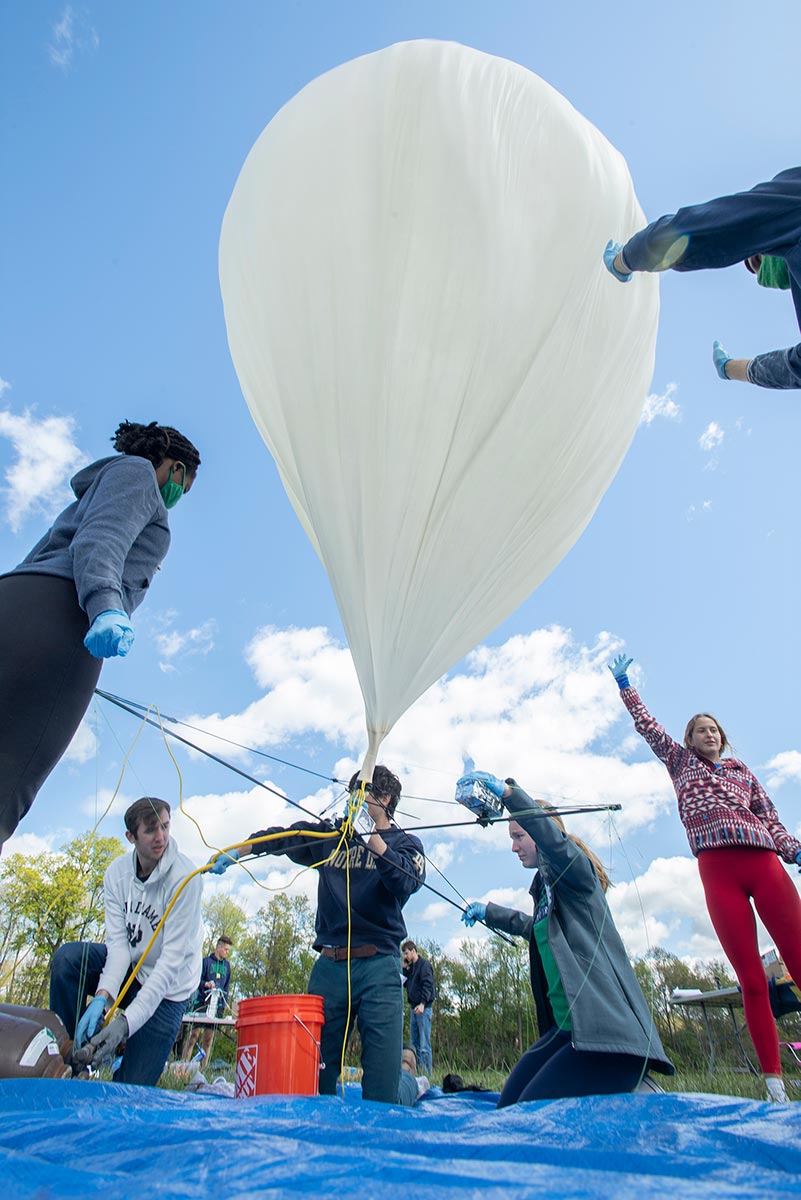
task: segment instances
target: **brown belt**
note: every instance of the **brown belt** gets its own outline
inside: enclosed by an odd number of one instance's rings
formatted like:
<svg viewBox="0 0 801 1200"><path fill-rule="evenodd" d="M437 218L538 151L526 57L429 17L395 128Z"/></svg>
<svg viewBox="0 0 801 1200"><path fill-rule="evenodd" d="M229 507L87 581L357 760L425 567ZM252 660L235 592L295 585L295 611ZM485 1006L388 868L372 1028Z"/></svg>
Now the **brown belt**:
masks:
<svg viewBox="0 0 801 1200"><path fill-rule="evenodd" d="M374 957L377 953L377 949L375 945L369 944L360 946L350 946L350 955L348 955L348 948L344 946L330 947L326 946L322 947L320 953L326 957L338 961L345 961L349 958L354 959Z"/></svg>

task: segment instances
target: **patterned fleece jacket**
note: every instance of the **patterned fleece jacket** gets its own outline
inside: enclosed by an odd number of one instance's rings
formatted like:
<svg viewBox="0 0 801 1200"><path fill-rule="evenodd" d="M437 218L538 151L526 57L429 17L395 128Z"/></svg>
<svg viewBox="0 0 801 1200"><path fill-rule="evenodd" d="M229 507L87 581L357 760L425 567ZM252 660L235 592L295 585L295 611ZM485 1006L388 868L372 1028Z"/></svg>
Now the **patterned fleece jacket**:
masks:
<svg viewBox="0 0 801 1200"><path fill-rule="evenodd" d="M732 847L762 848L774 851L788 862L793 862L801 847L801 842L787 831L769 797L750 770L736 758L726 758L715 764L673 740L650 714L635 689L630 687L620 691L621 698L632 717L637 731L667 768L677 795L679 815L687 833L692 852L696 856L705 849Z"/></svg>

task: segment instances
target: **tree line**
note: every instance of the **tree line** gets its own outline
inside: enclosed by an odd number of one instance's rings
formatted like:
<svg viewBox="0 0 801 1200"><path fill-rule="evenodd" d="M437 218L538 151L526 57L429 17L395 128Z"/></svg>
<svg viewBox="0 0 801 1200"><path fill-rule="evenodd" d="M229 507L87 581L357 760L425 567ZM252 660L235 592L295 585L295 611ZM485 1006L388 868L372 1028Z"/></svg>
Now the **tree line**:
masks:
<svg viewBox="0 0 801 1200"><path fill-rule="evenodd" d="M84 834L56 853L11 856L0 863L0 1001L46 1008L50 959L58 946L67 941L104 941L103 876L109 863L125 850L119 839ZM537 1039L537 1023L529 982L528 946L494 936L482 941L464 939L456 956L449 956L436 942L416 939L419 950L432 963L437 993L431 1024L436 1076L438 1063L461 1072L511 1069L523 1049ZM202 902L206 937L204 954L210 953L221 933L232 938L232 998L303 993L314 961L314 910L306 898L274 893L252 917L226 893L216 892ZM702 1013L673 1007L669 999L675 987L708 991L736 983L727 965L719 960L693 967L659 946L632 961L665 1048L679 1070L704 1071L709 1055ZM725 1068L742 1064L728 1011L708 1012L709 1027L719 1044L717 1062ZM784 1017L781 1031L785 1040L801 1040L801 1017ZM747 1033L742 1033L746 1049L751 1050Z"/></svg>

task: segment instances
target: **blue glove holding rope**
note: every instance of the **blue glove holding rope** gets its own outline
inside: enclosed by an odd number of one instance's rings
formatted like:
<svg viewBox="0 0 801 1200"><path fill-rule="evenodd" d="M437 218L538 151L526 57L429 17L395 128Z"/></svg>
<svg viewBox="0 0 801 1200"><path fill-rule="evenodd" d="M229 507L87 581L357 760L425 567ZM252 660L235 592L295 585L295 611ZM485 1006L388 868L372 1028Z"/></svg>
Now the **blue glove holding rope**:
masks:
<svg viewBox="0 0 801 1200"><path fill-rule="evenodd" d="M460 784L465 784L471 781L476 781L482 783L495 795L501 799L506 788L506 783L502 780L490 773L482 771L472 771L461 777L457 782L457 789Z"/></svg>
<svg viewBox="0 0 801 1200"><path fill-rule="evenodd" d="M487 905L480 902L471 902L462 913L461 919L464 924L469 927L474 926L477 921L483 922L486 916Z"/></svg>
<svg viewBox="0 0 801 1200"><path fill-rule="evenodd" d="M123 1013L118 1011L107 1026L103 1028L80 1050L72 1056L76 1062L87 1065L91 1063L94 1067L98 1067L106 1061L114 1058L121 1043L126 1040L129 1035L129 1029L127 1019Z"/></svg>
<svg viewBox="0 0 801 1200"><path fill-rule="evenodd" d="M722 346L720 342L716 340L713 343L713 362L718 375L722 380L729 381L729 377L726 372L725 368L727 363L731 361L731 357Z"/></svg>
<svg viewBox="0 0 801 1200"><path fill-rule="evenodd" d="M614 659L612 664L608 668L618 684L621 691L631 687L627 674L627 670L634 660L621 653Z"/></svg>
<svg viewBox="0 0 801 1200"><path fill-rule="evenodd" d="M117 656L122 657L126 656L133 645L135 634L127 614L119 610L106 610L95 617L84 639L84 646L94 657L99 659Z"/></svg>
<svg viewBox="0 0 801 1200"><path fill-rule="evenodd" d="M232 865L240 859L240 852L235 848L229 850L215 855L209 860L210 866L208 873L211 874L221 875Z"/></svg>
<svg viewBox="0 0 801 1200"><path fill-rule="evenodd" d="M74 1051L79 1050L83 1044L96 1033L103 1019L110 1002L104 997L95 996L84 1012L76 1028L73 1046Z"/></svg>
<svg viewBox="0 0 801 1200"><path fill-rule="evenodd" d="M795 855L795 861L799 868L799 872L801 872L801 850Z"/></svg>
<svg viewBox="0 0 801 1200"><path fill-rule="evenodd" d="M619 271L615 265L615 260L617 256L623 248L621 243L617 243L610 239L605 248L603 255L603 261L608 271L619 281L623 283L629 282L633 276L631 272L626 273Z"/></svg>

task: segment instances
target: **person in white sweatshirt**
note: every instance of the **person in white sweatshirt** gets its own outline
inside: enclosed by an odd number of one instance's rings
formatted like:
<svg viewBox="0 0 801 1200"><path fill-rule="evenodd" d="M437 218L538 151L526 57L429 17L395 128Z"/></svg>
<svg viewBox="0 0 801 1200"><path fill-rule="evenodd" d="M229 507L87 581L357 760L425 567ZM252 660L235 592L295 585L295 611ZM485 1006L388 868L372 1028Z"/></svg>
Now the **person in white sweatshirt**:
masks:
<svg viewBox="0 0 801 1200"><path fill-rule="evenodd" d="M104 876L106 944L68 943L58 948L51 963L50 1007L61 1018L74 1041L73 1054L95 1066L117 1055L124 1043L122 1058L114 1074L114 1081L154 1086L163 1070L179 1030L184 1011L200 977L203 937L201 910L202 882L198 874L183 888L119 1008L105 1028L102 1019L142 955L172 899L195 868L170 836L170 805L156 797L142 797L125 812L126 837L134 849L111 863Z"/></svg>

